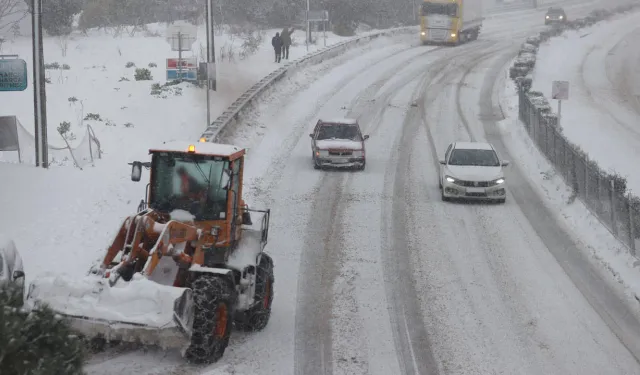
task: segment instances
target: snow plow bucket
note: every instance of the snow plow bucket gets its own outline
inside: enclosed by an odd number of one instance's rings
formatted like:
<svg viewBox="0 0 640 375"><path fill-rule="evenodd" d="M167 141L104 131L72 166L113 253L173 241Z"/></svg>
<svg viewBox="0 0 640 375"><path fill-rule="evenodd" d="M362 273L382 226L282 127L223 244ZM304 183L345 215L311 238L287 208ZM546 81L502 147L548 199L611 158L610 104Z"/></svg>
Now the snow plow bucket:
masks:
<svg viewBox="0 0 640 375"><path fill-rule="evenodd" d="M45 305L69 320L73 330L88 338L100 337L110 341L122 341L139 343L145 345L155 345L165 348L180 348L189 344L192 323L191 319L193 306L191 289L162 285L136 274L130 282L120 280L111 287L108 279L95 275L72 280L59 275L42 276L31 283L26 301L26 308L37 309Z"/></svg>

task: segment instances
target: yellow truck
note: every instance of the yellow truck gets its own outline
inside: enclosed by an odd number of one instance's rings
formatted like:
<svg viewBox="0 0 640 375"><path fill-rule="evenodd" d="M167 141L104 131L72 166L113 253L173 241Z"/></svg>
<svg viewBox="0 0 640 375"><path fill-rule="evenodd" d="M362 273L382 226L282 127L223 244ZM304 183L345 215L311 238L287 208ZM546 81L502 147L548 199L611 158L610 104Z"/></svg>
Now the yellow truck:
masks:
<svg viewBox="0 0 640 375"><path fill-rule="evenodd" d="M449 44L456 45L472 40L476 40L479 36L483 21L483 8L481 0L425 0L422 5L421 10L421 22L420 39L423 44Z"/></svg>

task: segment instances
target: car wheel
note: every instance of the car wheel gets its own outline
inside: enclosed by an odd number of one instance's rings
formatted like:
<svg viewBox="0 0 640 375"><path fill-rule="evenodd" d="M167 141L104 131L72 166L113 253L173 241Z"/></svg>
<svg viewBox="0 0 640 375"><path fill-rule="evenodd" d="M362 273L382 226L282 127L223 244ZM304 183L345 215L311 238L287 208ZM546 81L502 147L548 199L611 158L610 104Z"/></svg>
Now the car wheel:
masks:
<svg viewBox="0 0 640 375"><path fill-rule="evenodd" d="M445 202L451 201L450 200L450 198L445 196L444 191L445 190L442 190L441 195L441 200Z"/></svg>

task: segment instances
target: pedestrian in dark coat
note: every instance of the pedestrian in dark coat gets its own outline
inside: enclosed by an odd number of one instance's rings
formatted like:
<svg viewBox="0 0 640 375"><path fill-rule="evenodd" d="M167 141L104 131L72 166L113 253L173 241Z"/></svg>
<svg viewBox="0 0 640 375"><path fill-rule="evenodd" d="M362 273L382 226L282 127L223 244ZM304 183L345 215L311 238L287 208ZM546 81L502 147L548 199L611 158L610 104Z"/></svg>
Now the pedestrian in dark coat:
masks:
<svg viewBox="0 0 640 375"><path fill-rule="evenodd" d="M282 45L283 47L282 39L279 33L275 33L277 34L272 38L272 45L274 49L275 53L275 62L280 63L281 59Z"/></svg>
<svg viewBox="0 0 640 375"><path fill-rule="evenodd" d="M283 43L282 54L285 59L289 59L289 48L292 44L291 35L294 31L295 30L294 28L288 29L286 26L282 31L281 35L282 43Z"/></svg>

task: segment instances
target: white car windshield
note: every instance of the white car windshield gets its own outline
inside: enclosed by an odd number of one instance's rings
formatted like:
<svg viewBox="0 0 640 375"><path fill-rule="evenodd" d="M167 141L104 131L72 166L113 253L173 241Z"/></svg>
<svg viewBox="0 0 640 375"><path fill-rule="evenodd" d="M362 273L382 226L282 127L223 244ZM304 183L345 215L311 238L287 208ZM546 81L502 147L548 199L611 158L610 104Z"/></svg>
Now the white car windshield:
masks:
<svg viewBox="0 0 640 375"><path fill-rule="evenodd" d="M449 165L462 166L477 166L496 167L501 165L495 151L491 150L475 149L455 149L452 153L449 160Z"/></svg>

